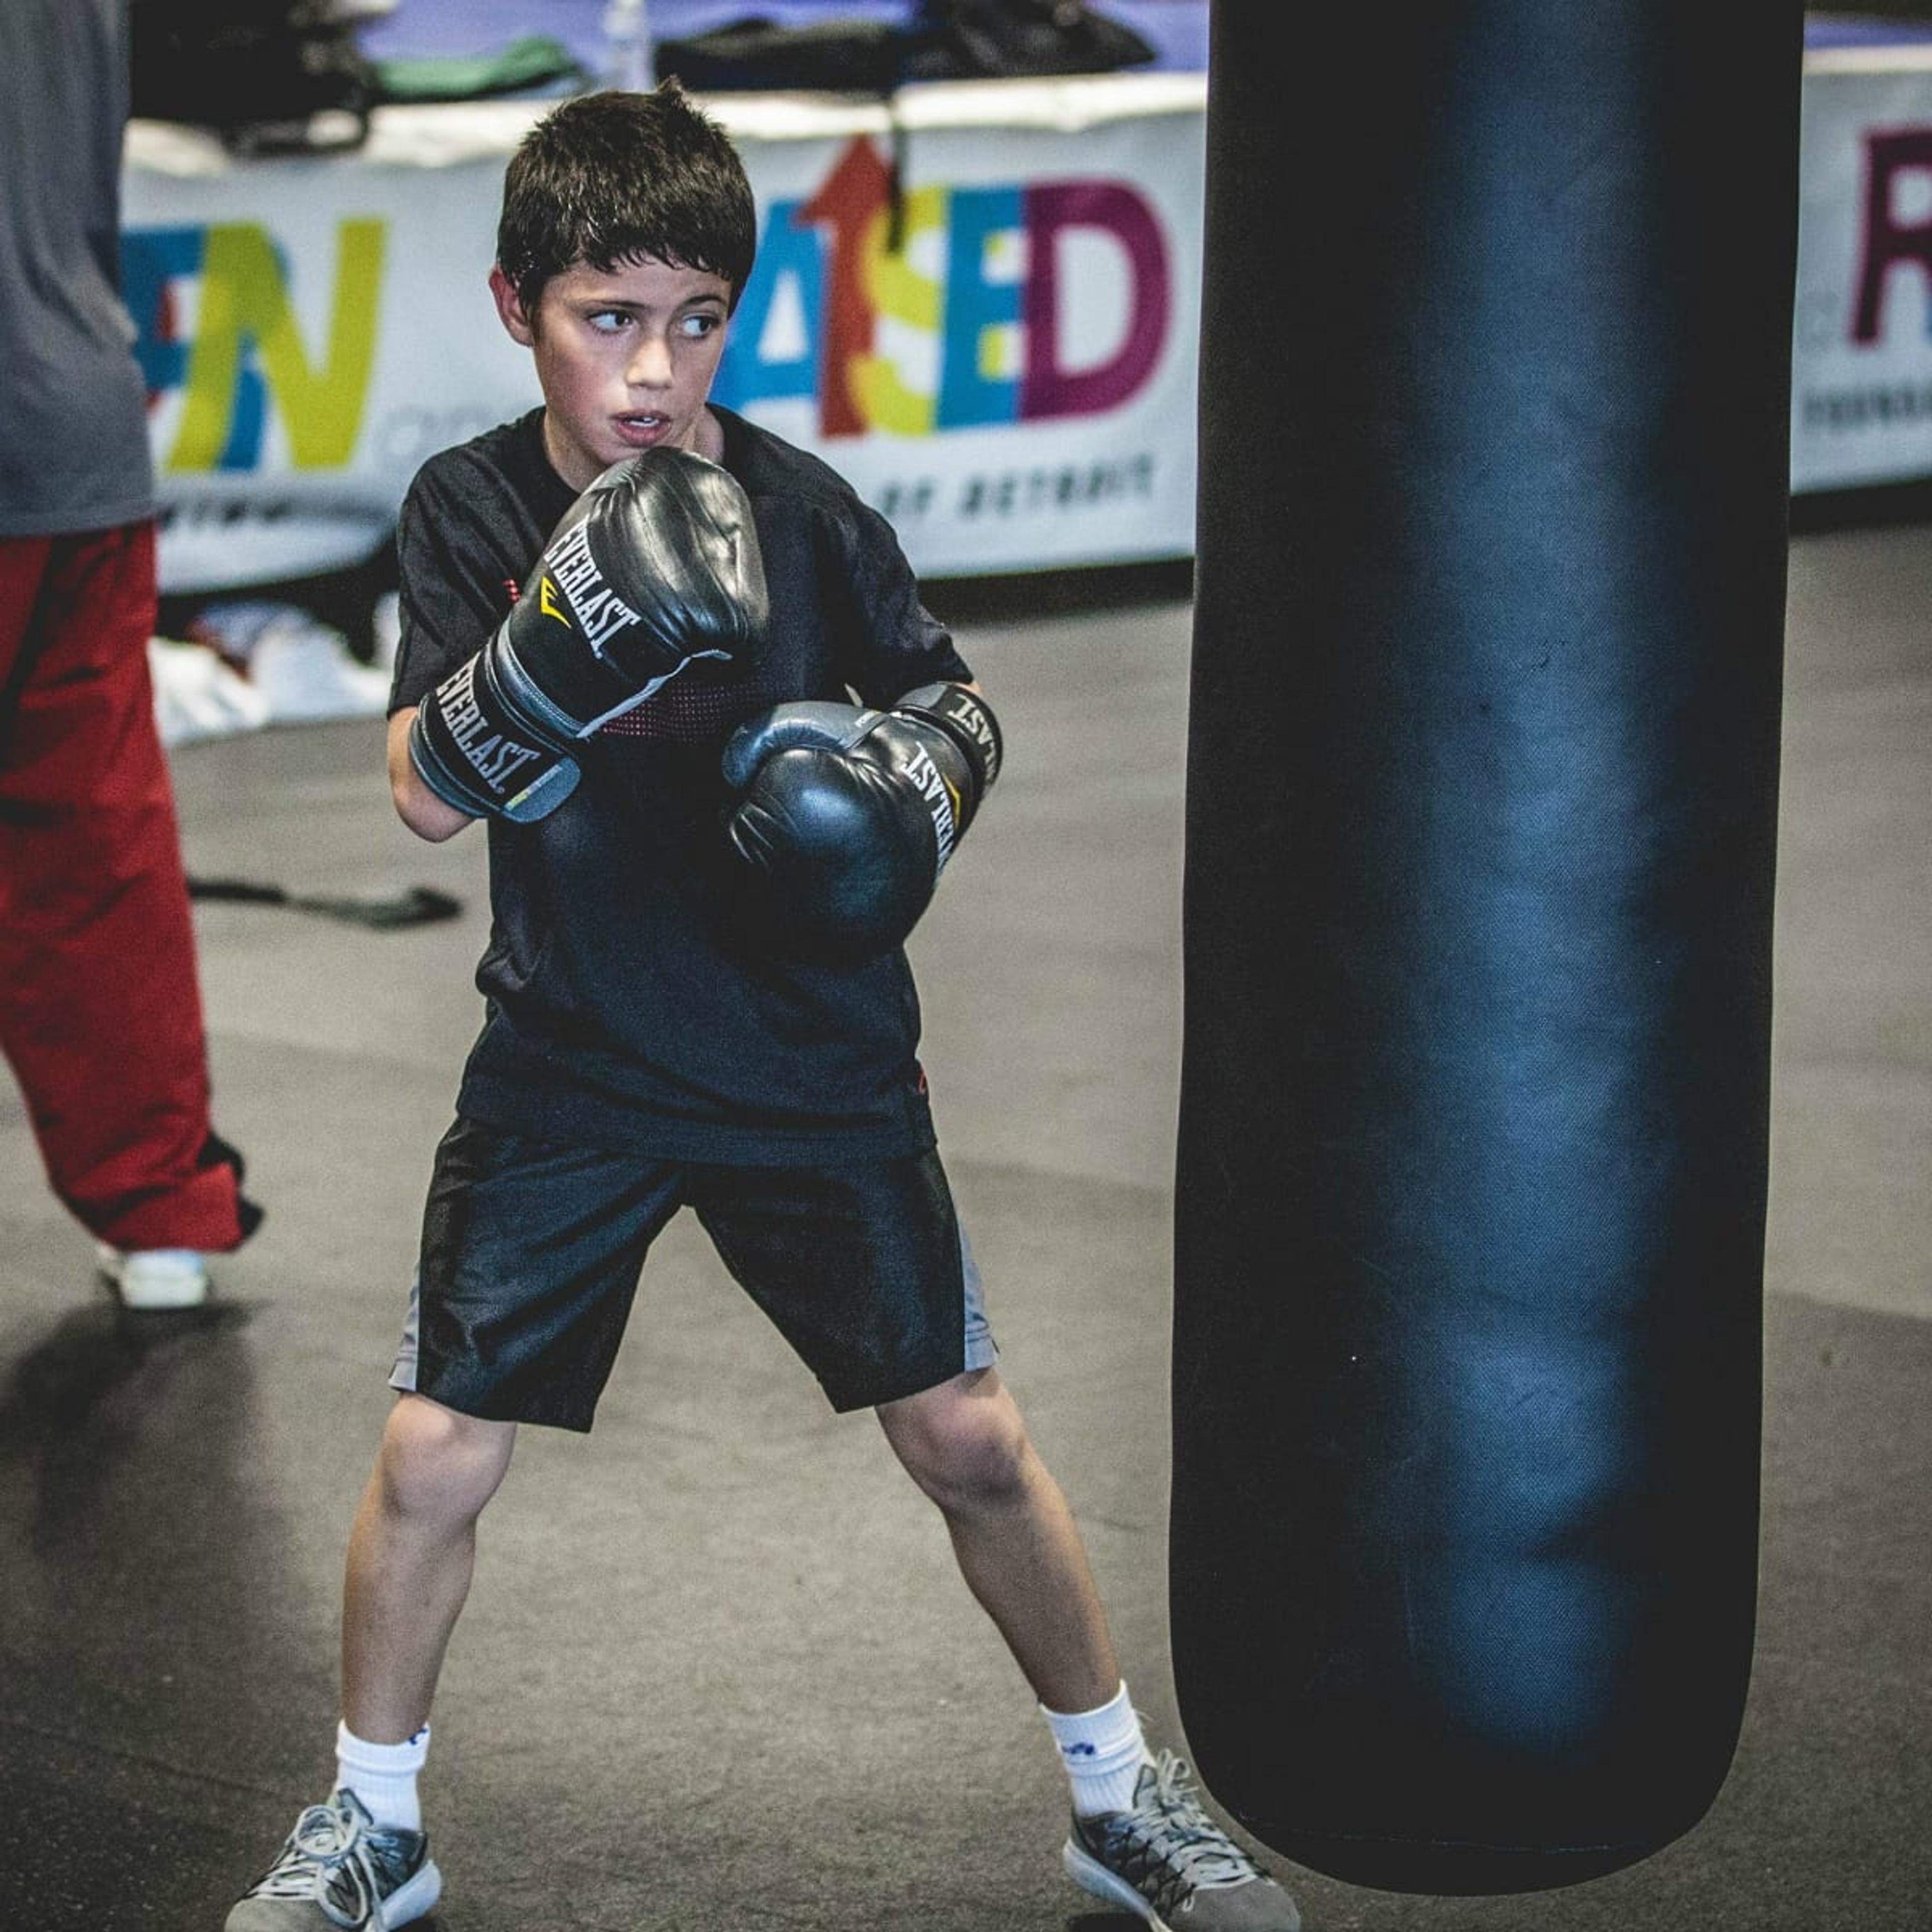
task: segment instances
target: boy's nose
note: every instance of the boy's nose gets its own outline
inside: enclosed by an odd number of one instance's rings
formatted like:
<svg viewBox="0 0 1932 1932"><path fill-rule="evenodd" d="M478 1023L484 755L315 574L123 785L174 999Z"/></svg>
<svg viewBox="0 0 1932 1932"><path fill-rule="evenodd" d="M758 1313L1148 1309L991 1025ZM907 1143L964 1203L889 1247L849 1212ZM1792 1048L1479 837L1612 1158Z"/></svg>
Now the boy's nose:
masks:
<svg viewBox="0 0 1932 1932"><path fill-rule="evenodd" d="M659 338L640 342L626 370L626 380L633 386L656 388L668 386L672 379L672 363L668 344Z"/></svg>

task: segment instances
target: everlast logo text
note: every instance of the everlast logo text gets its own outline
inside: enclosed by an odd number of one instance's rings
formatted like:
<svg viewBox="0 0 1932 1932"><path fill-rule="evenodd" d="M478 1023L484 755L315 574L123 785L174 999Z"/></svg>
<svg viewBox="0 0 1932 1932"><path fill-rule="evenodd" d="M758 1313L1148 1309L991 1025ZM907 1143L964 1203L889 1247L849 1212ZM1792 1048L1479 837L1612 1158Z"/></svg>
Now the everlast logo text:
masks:
<svg viewBox="0 0 1932 1932"><path fill-rule="evenodd" d="M580 524L557 543L548 557L544 608L552 614L561 616L549 602L548 586L553 581L568 602L578 626L593 650L603 656L603 646L613 635L638 621L639 614L622 602L608 585L590 553L587 524Z"/></svg>
<svg viewBox="0 0 1932 1932"><path fill-rule="evenodd" d="M439 688L436 694L442 719L478 778L497 794L506 793L510 780L540 754L540 748L524 746L493 730L475 700L474 686L477 662L473 658Z"/></svg>
<svg viewBox="0 0 1932 1932"><path fill-rule="evenodd" d="M942 871L954 848L957 834L956 800L934 761L922 747L916 747L901 768L926 802L933 820L937 842L934 875Z"/></svg>
<svg viewBox="0 0 1932 1932"><path fill-rule="evenodd" d="M986 710L975 701L970 694L956 688L948 692L945 701L946 714L951 722L964 730L981 749L985 760L985 784L989 788L999 774L1000 741Z"/></svg>

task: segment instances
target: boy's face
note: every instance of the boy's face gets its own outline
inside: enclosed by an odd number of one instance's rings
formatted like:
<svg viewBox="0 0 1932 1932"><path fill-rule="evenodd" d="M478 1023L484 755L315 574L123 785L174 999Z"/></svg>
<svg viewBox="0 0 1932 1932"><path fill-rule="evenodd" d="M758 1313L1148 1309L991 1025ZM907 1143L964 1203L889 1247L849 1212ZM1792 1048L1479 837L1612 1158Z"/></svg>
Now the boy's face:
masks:
<svg viewBox="0 0 1932 1932"><path fill-rule="evenodd" d="M580 490L611 464L645 448L667 444L710 454L700 442L706 399L724 348L731 288L725 280L710 272L642 256L605 271L580 262L550 279L532 316L499 267L492 270L490 284L500 317L513 338L531 349L545 404L544 436L549 459L566 481Z"/></svg>

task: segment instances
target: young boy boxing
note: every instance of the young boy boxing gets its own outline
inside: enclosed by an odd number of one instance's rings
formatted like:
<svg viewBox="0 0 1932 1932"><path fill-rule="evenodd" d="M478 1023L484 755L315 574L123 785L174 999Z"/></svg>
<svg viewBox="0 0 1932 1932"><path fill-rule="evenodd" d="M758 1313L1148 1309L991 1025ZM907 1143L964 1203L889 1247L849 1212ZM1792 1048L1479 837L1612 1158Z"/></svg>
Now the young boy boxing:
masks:
<svg viewBox="0 0 1932 1932"><path fill-rule="evenodd" d="M1208 1817L1173 1754L1150 1753L1131 1705L1074 1521L1000 1378L976 1270L934 1145L903 936L998 770L998 728L948 633L928 614L890 527L824 464L708 400L756 236L749 184L723 131L673 85L567 100L532 130L508 166L491 288L503 326L533 355L542 406L427 464L410 490L399 528L402 623L388 744L396 808L425 839L487 823L493 926L478 976L487 1008L434 1167L391 1412L349 1543L335 1782L227 1919L228 1932L398 1927L428 1912L440 1892L416 1794L439 1670L470 1580L476 1521L506 1473L519 1424L588 1430L651 1241L681 1206L694 1209L722 1258L842 1411L871 1407L906 1471L941 1510L962 1573L1039 1701L1071 1781L1066 1869L1085 1888L1173 1932L1294 1932L1293 1904Z"/></svg>

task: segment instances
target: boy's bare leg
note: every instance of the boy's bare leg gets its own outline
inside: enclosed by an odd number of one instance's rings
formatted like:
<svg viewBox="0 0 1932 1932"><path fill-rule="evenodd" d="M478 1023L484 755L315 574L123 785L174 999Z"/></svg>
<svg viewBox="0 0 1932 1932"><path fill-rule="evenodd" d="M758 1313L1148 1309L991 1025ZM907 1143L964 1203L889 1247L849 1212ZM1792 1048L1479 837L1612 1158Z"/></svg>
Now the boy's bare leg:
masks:
<svg viewBox="0 0 1932 1932"><path fill-rule="evenodd" d="M880 1407L877 1412L889 1442L916 1482L941 1510L967 1584L998 1626L1036 1697L1048 1709L1066 1713L1094 1710L1116 1696L1121 1674L1081 1538L1062 1492L1032 1446L1017 1406L994 1369L964 1374L933 1390Z"/></svg>
<svg viewBox="0 0 1932 1932"><path fill-rule="evenodd" d="M476 1520L508 1470L516 1425L466 1417L418 1395L404 1394L392 1410L349 1541L342 1630L343 1718L352 1733L372 1743L398 1743L410 1737L426 1722L447 1645L467 1593L473 1568Z"/></svg>

